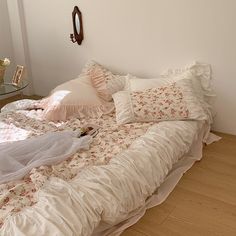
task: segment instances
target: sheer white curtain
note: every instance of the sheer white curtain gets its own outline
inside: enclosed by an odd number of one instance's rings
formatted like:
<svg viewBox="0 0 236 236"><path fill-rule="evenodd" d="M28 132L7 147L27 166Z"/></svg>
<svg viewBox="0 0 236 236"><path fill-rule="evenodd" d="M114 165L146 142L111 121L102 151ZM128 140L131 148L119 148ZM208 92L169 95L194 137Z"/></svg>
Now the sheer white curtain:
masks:
<svg viewBox="0 0 236 236"><path fill-rule="evenodd" d="M21 141L17 141L12 143L4 143L0 144L0 184L3 183L23 178L33 168L43 165L50 165L55 164L66 159L74 154L81 149L88 149L92 139L90 136L87 136L78 138L81 132L63 131L62 132L58 132L46 134L41 136Z"/></svg>

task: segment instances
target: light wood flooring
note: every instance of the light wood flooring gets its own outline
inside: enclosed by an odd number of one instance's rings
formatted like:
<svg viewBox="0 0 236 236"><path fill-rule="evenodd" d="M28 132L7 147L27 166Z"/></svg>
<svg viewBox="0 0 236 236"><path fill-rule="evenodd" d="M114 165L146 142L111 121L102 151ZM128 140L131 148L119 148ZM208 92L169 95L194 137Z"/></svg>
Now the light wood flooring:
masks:
<svg viewBox="0 0 236 236"><path fill-rule="evenodd" d="M198 162L186 173L178 184L175 189L164 203L147 211L144 217L136 224L125 231L121 236L236 236L236 136L217 133L222 137L221 141L212 144L204 148L204 156L202 160Z"/></svg>

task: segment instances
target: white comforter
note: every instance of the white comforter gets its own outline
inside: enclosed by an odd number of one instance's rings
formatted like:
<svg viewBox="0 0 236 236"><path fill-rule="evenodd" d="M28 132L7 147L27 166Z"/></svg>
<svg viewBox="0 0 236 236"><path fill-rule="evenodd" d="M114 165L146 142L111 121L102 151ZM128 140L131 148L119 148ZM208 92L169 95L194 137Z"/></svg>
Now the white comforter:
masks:
<svg viewBox="0 0 236 236"><path fill-rule="evenodd" d="M101 224L112 227L132 216L132 212L136 212L144 206L146 201L157 189L163 182L174 164L190 151L192 145L198 137L199 131L203 129L204 123L195 121L173 121L171 122L163 122L154 125L148 130L146 134L134 141L130 147L111 160L108 165L100 166L95 166L86 168L75 178L70 182L66 182L61 179L53 177L45 184L38 194L38 202L33 206L22 211L7 219L0 231L0 235L15 235L19 236L24 235L76 235L80 236L97 235L106 235L106 233L99 233Z"/></svg>

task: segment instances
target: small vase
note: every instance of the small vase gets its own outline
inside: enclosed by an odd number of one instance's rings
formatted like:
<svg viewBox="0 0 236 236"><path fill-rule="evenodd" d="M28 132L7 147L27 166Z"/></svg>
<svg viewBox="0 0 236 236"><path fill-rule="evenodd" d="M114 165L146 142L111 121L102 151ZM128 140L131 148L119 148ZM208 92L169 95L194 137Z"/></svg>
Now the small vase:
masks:
<svg viewBox="0 0 236 236"><path fill-rule="evenodd" d="M5 66L0 66L0 84L4 83L4 76L6 68Z"/></svg>

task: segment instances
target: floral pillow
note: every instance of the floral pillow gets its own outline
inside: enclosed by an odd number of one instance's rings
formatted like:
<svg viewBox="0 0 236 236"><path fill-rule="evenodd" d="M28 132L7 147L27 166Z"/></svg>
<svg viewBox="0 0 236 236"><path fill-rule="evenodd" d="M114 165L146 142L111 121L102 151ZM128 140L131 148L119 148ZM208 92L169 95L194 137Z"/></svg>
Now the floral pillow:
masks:
<svg viewBox="0 0 236 236"><path fill-rule="evenodd" d="M113 95L116 111L116 118L118 124L124 124L134 122L145 122L175 120L207 120L208 116L203 107L202 108L202 103L196 95L194 91L192 81L184 79L173 83L169 85L160 87L147 89L142 91L136 91L132 92L128 91L121 91Z"/></svg>
<svg viewBox="0 0 236 236"><path fill-rule="evenodd" d="M96 90L99 97L104 100L107 101L111 101L112 99L112 94L113 94L123 89L125 85L125 76L117 75L115 75L110 71L99 64L93 61L89 61L83 70L83 74L89 77L93 86Z"/></svg>

